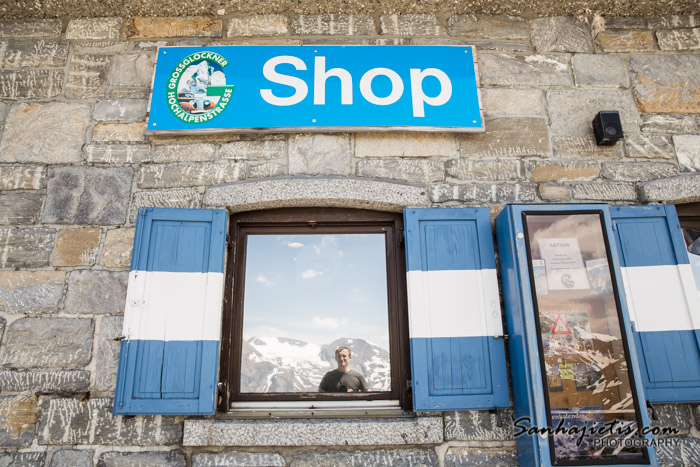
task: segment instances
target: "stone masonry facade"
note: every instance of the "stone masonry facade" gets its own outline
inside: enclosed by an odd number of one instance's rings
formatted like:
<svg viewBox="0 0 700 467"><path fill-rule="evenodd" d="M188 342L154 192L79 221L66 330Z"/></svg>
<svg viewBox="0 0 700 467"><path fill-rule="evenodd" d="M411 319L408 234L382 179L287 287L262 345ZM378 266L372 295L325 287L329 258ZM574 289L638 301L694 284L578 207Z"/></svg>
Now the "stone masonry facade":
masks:
<svg viewBox="0 0 700 467"><path fill-rule="evenodd" d="M230 212L281 206L342 206L397 210L407 206L487 206L495 216L507 202L607 202L614 205L700 201L700 15L640 18L580 17L523 18L479 15L267 15L239 16L0 20L0 465L32 466L145 465L215 466L400 465L518 465L511 412L451 412L407 419L221 420L215 417L115 416L111 414L125 296L137 208L144 206L203 208L229 208ZM144 131L157 46L259 45L476 45L486 133L380 133L258 134L190 136L145 136ZM700 406L680 404L657 407L659 425L679 427L678 445L659 450L661 466L700 464ZM599 109L620 111L626 139L613 147L597 147L589 124Z"/></svg>

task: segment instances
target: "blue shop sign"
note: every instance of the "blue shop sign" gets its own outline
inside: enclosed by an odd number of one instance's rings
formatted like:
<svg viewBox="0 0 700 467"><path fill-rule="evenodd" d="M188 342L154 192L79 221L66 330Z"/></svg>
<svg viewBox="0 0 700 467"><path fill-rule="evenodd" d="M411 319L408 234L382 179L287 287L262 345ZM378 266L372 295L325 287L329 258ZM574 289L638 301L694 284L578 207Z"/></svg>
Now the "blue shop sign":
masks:
<svg viewBox="0 0 700 467"><path fill-rule="evenodd" d="M161 47L158 52L148 125L148 133L172 132L179 133L249 131L324 131L403 130L473 132L484 131L473 47L469 46L228 46L224 47Z"/></svg>

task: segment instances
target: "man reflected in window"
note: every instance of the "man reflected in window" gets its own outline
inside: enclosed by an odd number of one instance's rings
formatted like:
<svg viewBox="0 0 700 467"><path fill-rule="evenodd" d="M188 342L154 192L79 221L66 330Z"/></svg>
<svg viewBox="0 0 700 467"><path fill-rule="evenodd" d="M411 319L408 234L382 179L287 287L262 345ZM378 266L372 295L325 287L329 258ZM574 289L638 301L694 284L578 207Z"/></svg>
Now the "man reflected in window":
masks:
<svg viewBox="0 0 700 467"><path fill-rule="evenodd" d="M340 347L335 350L335 359L337 363L337 369L327 372L322 379L318 391L321 392L371 392L364 377L360 373L349 368L349 363L352 357L350 348L344 347Z"/></svg>

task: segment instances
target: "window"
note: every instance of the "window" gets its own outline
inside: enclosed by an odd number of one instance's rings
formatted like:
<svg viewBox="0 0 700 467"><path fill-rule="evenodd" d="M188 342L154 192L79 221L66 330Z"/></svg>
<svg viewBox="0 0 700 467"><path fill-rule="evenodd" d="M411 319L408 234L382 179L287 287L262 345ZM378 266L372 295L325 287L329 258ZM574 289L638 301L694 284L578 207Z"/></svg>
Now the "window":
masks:
<svg viewBox="0 0 700 467"><path fill-rule="evenodd" d="M503 335L489 213L487 208L407 209L403 214L321 208L247 212L230 217L230 240L226 242L229 213L224 210L141 208L137 219L113 412L120 415L153 414L209 415L247 404L278 409L293 406L316 407L334 405L345 415L345 408L371 408L374 415L413 407L414 412L500 408L509 406ZM333 366L332 350L342 344L351 349L362 378L368 379L370 391L352 393L318 392L320 380ZM358 376L350 375L357 380L346 386L347 380L336 381L337 388L361 383ZM277 331L260 334L266 326Z"/></svg>
<svg viewBox="0 0 700 467"><path fill-rule="evenodd" d="M251 401L313 401L308 407L320 401L394 400L409 408L406 382L409 378L404 254L401 244L403 221L400 214L338 209L285 209L242 213L232 216L229 231L233 240L229 253L222 345L221 377L224 387L218 410L229 410ZM348 368L360 374L368 383L369 391L346 392L347 387L338 382L333 392L320 392L319 387L324 375L336 368L335 349L346 346L352 352Z"/></svg>

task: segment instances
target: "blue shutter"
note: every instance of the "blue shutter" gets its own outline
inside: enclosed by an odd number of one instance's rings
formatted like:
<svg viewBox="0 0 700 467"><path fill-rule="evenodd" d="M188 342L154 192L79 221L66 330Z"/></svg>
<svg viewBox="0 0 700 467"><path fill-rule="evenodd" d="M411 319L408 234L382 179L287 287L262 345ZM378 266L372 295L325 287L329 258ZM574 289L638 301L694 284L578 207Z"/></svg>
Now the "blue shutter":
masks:
<svg viewBox="0 0 700 467"><path fill-rule="evenodd" d="M674 206L639 206L635 207L610 207L620 259L621 269L628 307L633 325L635 342L640 360L639 364L647 399L653 402L700 402L700 304L676 212Z"/></svg>
<svg viewBox="0 0 700 467"><path fill-rule="evenodd" d="M137 221L125 312L114 405L114 414L213 414L215 409L221 318L224 280L224 261L227 212L222 210L140 208Z"/></svg>
<svg viewBox="0 0 700 467"><path fill-rule="evenodd" d="M414 411L439 411L507 407L509 403L504 343L492 236L488 208L444 208L440 209L408 209L404 211L407 262L408 302Z"/></svg>

